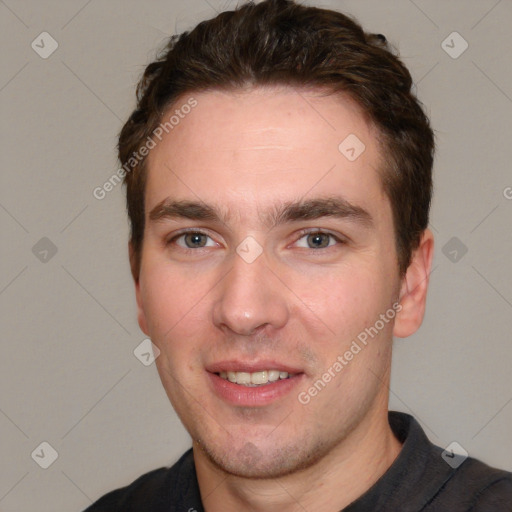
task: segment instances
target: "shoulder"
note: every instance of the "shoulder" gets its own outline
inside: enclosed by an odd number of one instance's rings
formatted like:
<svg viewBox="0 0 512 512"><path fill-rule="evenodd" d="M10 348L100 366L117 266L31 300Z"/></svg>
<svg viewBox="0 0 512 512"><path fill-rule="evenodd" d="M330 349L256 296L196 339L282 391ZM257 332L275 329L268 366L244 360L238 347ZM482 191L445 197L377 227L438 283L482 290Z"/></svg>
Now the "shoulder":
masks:
<svg viewBox="0 0 512 512"><path fill-rule="evenodd" d="M512 473L499 469L491 467L477 459L468 458L455 470L446 484L445 491L447 496L457 498L464 503L463 510L474 512L512 512Z"/></svg>
<svg viewBox="0 0 512 512"><path fill-rule="evenodd" d="M152 512L169 511L171 506L176 506L188 487L193 489L196 482L192 451L188 450L172 467L163 467L144 474L126 486L112 491L102 497L83 512L113 512L117 511L132 512L151 510Z"/></svg>
<svg viewBox="0 0 512 512"><path fill-rule="evenodd" d="M153 496L157 493L161 492L165 481L169 479L172 469L170 468L161 468L149 472L139 477L130 484L126 486L112 491L102 497L83 512L111 512L119 510L137 510L136 506L142 504L141 499L144 498L147 500L149 496Z"/></svg>
<svg viewBox="0 0 512 512"><path fill-rule="evenodd" d="M410 415L391 411L389 416L390 424L395 435L403 444L401 452L394 463L382 479L378 491L388 497L384 502L389 507L384 510L404 510L404 503L409 504L406 510L428 512L448 511L453 512L512 512L512 473L492 467L475 458L463 456L439 447L430 441L417 421ZM376 503L382 503L376 499Z"/></svg>

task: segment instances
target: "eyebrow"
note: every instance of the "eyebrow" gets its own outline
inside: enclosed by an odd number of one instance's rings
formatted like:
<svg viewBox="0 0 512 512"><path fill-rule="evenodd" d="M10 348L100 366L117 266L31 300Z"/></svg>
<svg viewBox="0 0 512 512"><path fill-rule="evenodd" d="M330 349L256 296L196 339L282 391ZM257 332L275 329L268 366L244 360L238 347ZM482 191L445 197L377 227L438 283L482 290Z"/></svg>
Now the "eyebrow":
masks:
<svg viewBox="0 0 512 512"><path fill-rule="evenodd" d="M264 224L270 229L282 224L303 220L314 220L329 217L354 221L366 227L372 227L373 219L370 213L362 207L352 204L344 198L336 196L335 197L319 198L294 202L286 202L275 205L265 214L261 218ZM231 217L225 209L220 212L217 208L202 202L183 200L177 200L165 199L153 208L149 214L149 219L155 222L179 218L198 221L202 220L220 223L227 223Z"/></svg>

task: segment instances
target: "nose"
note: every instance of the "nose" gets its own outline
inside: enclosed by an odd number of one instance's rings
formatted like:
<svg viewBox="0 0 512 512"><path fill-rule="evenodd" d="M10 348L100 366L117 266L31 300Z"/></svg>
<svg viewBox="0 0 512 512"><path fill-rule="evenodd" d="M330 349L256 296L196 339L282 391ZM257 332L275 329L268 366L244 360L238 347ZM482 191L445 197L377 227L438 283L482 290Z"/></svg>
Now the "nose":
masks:
<svg viewBox="0 0 512 512"><path fill-rule="evenodd" d="M235 253L231 269L227 274L217 288L218 297L214 304L213 315L214 324L221 329L227 329L239 335L249 336L264 329L274 330L282 328L289 319L289 310L287 300L287 288L269 267L263 253L254 261L249 263Z"/></svg>

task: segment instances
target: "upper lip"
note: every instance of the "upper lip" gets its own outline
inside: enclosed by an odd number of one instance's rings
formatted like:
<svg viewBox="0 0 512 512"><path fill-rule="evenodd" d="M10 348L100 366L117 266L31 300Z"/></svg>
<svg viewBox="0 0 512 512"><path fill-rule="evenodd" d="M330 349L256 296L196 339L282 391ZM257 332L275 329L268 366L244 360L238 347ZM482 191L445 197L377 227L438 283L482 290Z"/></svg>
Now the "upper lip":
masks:
<svg viewBox="0 0 512 512"><path fill-rule="evenodd" d="M206 371L213 373L219 373L223 371L243 372L252 373L267 370L276 370L282 372L286 372L290 374L294 374L303 373L301 369L272 360L249 361L233 360L227 360L221 361L206 366Z"/></svg>

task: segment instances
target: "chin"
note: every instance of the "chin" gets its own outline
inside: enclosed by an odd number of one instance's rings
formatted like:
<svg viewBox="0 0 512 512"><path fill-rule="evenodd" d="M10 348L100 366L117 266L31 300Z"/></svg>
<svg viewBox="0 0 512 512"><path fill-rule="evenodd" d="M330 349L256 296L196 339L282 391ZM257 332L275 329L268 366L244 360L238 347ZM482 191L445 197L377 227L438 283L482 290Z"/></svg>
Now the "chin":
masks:
<svg viewBox="0 0 512 512"><path fill-rule="evenodd" d="M280 478L305 469L315 464L329 452L330 446L319 444L313 447L297 446L290 446L276 447L276 445L261 448L250 442L245 443L240 449L234 450L232 446L221 452L218 445L214 448L200 440L199 444L206 455L215 466L226 473L240 478L259 479L273 479Z"/></svg>

